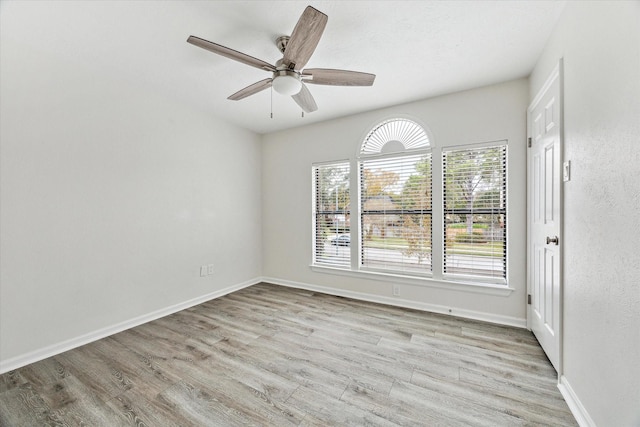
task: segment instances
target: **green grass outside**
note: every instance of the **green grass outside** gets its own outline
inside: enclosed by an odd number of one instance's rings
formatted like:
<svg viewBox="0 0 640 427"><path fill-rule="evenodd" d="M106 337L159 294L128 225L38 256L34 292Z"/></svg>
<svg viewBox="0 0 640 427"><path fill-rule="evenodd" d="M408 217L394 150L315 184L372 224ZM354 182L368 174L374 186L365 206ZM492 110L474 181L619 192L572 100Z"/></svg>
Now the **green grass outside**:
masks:
<svg viewBox="0 0 640 427"><path fill-rule="evenodd" d="M468 255L494 257L501 258L503 250L503 242L488 242L475 244L463 243L455 243L447 247L447 254ZM370 239L365 241L366 247L371 248L396 250L400 251L408 247L407 240L399 237L391 237L384 239L373 235Z"/></svg>
<svg viewBox="0 0 640 427"><path fill-rule="evenodd" d="M502 257L503 246L503 242L488 242L486 243L473 244L463 243L455 243L451 246L448 246L447 250L447 254L469 255L493 257ZM379 237L375 236L365 242L366 247L372 248L398 250L402 250L408 246L407 240L397 237L388 238L384 240Z"/></svg>
<svg viewBox="0 0 640 427"><path fill-rule="evenodd" d="M448 223L447 228L454 229L466 229L468 224L464 223L456 223L454 224L449 224ZM489 228L489 224L475 223L473 225L473 229L485 229Z"/></svg>

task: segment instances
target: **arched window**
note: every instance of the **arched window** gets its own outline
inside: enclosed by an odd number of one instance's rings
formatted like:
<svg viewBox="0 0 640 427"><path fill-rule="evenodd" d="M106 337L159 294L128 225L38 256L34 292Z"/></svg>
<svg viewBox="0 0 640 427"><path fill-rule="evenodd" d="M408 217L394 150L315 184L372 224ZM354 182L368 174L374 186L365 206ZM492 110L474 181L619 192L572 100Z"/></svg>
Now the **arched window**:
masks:
<svg viewBox="0 0 640 427"><path fill-rule="evenodd" d="M506 285L507 271L507 140L454 145L455 141L433 145L426 129L414 121L404 118L391 118L372 127L361 142L355 159L313 165L314 195L314 265L363 272L421 276L431 279ZM434 266L432 255L435 247L436 253ZM357 163L357 174L351 173ZM433 188L439 197L433 199Z"/></svg>
<svg viewBox="0 0 640 427"><path fill-rule="evenodd" d="M432 161L429 138L423 127L411 120L403 118L396 118L380 122L369 132L362 143L359 155L360 189L360 266L367 269L384 270L406 273L430 273L432 269L431 259L432 245Z"/></svg>
<svg viewBox="0 0 640 427"><path fill-rule="evenodd" d="M402 118L394 118L383 122L375 126L368 134L362 144L361 148L360 155L366 155L397 151L417 149L422 149L430 147L430 141L424 129L416 123L410 120Z"/></svg>

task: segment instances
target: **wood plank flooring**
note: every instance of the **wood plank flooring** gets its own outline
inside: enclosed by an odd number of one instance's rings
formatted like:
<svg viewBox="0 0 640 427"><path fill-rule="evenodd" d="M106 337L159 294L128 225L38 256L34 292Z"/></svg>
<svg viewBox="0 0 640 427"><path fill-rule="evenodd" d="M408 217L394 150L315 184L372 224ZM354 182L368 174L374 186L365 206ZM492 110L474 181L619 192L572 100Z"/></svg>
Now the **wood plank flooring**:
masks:
<svg viewBox="0 0 640 427"><path fill-rule="evenodd" d="M348 299L267 284L259 284L27 366L0 376L0 426L248 426L341 426L345 425L392 426L577 426L556 385L556 374L532 334L524 330Z"/></svg>

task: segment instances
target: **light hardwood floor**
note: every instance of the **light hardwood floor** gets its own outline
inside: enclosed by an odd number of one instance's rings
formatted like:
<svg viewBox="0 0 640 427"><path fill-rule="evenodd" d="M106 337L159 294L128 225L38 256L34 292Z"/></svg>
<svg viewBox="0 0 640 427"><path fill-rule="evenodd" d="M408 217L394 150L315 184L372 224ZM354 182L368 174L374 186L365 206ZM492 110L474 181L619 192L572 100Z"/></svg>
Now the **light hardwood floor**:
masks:
<svg viewBox="0 0 640 427"><path fill-rule="evenodd" d="M556 374L530 331L354 300L266 284L259 284L44 360L0 376L0 426L88 425L99 426L234 426L238 425L287 426L369 425L374 426L513 426L526 425L571 426L577 425L556 387Z"/></svg>

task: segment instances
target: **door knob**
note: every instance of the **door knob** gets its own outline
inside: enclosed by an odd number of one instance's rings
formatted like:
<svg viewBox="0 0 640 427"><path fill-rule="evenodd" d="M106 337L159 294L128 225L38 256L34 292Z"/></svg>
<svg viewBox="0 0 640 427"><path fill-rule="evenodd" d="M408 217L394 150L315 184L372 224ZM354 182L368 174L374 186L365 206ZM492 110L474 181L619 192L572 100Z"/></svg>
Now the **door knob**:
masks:
<svg viewBox="0 0 640 427"><path fill-rule="evenodd" d="M546 243L548 244L553 243L557 246L559 243L559 239L557 236L551 237L547 236L546 239Z"/></svg>

